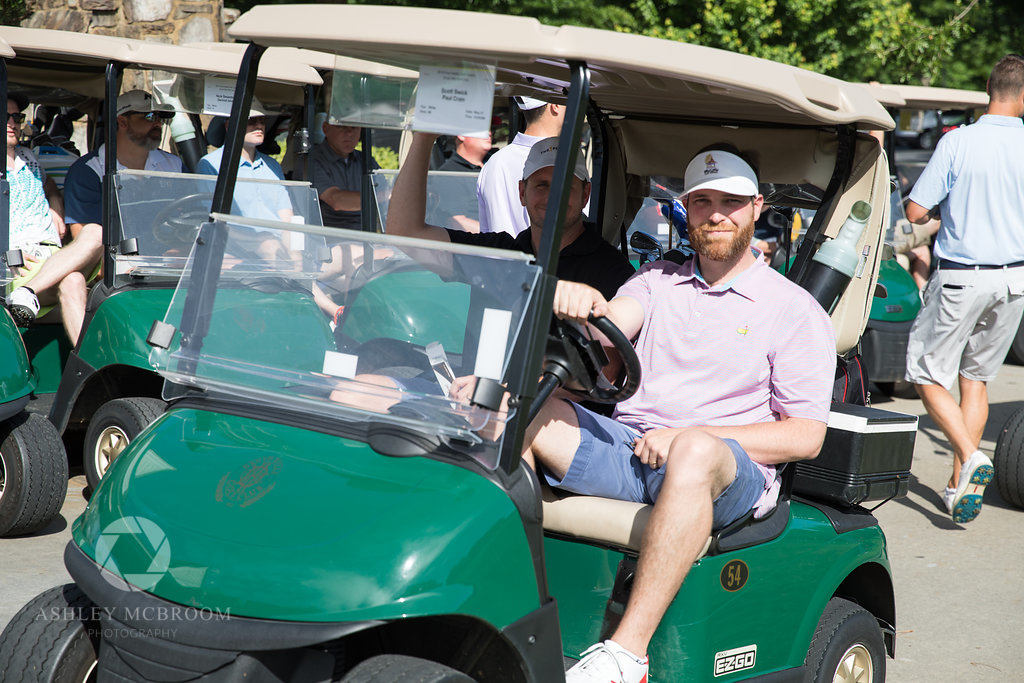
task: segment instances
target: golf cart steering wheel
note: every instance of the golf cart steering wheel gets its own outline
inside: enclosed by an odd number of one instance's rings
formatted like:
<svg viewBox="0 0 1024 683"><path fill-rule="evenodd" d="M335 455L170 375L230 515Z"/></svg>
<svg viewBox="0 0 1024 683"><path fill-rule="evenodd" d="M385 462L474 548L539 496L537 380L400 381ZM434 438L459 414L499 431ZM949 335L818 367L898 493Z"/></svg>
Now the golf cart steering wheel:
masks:
<svg viewBox="0 0 1024 683"><path fill-rule="evenodd" d="M190 249L200 225L208 220L213 197L213 193L194 193L174 200L157 213L152 224L152 234L155 240L166 248L184 248L187 253Z"/></svg>
<svg viewBox="0 0 1024 683"><path fill-rule="evenodd" d="M614 403L627 399L637 391L641 377L641 367L633 345L609 318L590 315L587 320L608 339L622 360L623 370L620 379L609 388L598 384L602 369L608 364L608 359L598 341L591 338L577 325L553 317L548 337L543 372L536 399L532 402L529 419L533 419L546 399L556 388L561 387L582 400L601 403Z"/></svg>

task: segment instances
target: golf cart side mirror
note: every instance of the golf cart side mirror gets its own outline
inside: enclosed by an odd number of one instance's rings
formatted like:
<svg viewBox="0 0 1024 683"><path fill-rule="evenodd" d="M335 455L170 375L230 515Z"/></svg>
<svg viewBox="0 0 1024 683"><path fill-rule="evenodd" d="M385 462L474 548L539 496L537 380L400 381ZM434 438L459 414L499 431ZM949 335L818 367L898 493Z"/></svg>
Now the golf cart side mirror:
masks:
<svg viewBox="0 0 1024 683"><path fill-rule="evenodd" d="M632 233L629 242L630 248L640 256L640 265L646 263L659 260L663 257L663 250L661 245L656 238L645 232L641 231L636 231Z"/></svg>

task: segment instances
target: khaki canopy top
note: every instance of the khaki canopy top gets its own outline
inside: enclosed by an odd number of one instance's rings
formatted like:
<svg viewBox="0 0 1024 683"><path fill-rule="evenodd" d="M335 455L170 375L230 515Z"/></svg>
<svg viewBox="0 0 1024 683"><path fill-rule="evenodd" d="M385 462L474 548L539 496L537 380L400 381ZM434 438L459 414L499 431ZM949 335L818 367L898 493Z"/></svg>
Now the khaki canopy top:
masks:
<svg viewBox="0 0 1024 683"><path fill-rule="evenodd" d="M885 85L874 82L863 84L874 98L885 107L900 108L905 107L906 101L895 86Z"/></svg>
<svg viewBox="0 0 1024 683"><path fill-rule="evenodd" d="M258 6L241 15L228 31L233 38L270 46L288 46L331 52L414 69L424 63L476 62L496 65L498 82L507 86L507 94L523 94L558 102L570 79L569 61L583 61L590 67L591 97L602 110L621 115L810 126L851 124L866 130L889 130L895 125L885 110L863 87L802 69L717 49L635 35L570 26L547 26L532 18L435 9L320 4Z"/></svg>
<svg viewBox="0 0 1024 683"><path fill-rule="evenodd" d="M288 47L273 47L268 49L261 60L261 69L264 60L285 60L307 65L319 71L350 71L377 76L397 78L415 78L419 75L416 71L359 59L349 58L329 53L312 50ZM190 47L236 53L240 56L248 46L243 43L201 42L190 44Z"/></svg>
<svg viewBox="0 0 1024 683"><path fill-rule="evenodd" d="M236 77L241 63L241 55L232 53L214 54L207 50L125 38L43 29L0 26L0 37L15 50L17 56L8 64L9 78L13 82L43 87L59 88L97 99L104 97L104 74L107 62L113 60L130 67L161 70L192 75L216 75ZM267 59L261 62L259 72L260 80L286 85L293 90L305 84L320 85L322 80L317 72L308 65L292 60Z"/></svg>
<svg viewBox="0 0 1024 683"><path fill-rule="evenodd" d="M15 53L9 44L0 36L0 58L10 58L15 56Z"/></svg>
<svg viewBox="0 0 1024 683"><path fill-rule="evenodd" d="M902 108L926 110L952 110L986 108L989 102L988 93L980 91L907 85L885 85L880 87L895 91L904 101Z"/></svg>

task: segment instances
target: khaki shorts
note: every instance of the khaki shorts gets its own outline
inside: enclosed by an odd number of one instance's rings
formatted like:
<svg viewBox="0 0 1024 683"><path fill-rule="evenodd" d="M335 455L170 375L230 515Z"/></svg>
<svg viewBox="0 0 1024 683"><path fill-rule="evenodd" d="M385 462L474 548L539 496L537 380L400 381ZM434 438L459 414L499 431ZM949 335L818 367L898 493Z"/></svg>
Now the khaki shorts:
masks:
<svg viewBox="0 0 1024 683"><path fill-rule="evenodd" d="M918 384L939 384L950 390L959 373L966 379L987 382L995 378L1015 337L1024 309L1024 266L1004 269L974 270L937 270L931 275L923 294L924 304L913 325L908 345L906 380Z"/></svg>

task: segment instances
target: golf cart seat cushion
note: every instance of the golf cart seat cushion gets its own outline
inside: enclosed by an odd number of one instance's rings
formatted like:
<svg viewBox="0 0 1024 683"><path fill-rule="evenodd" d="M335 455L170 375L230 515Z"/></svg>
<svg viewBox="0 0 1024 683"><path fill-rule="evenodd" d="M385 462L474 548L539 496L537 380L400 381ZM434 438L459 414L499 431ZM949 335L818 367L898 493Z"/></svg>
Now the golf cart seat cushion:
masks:
<svg viewBox="0 0 1024 683"><path fill-rule="evenodd" d="M642 536L653 509L652 505L599 497L578 495L553 490L542 480L541 484L543 507L543 526L546 532L629 551L639 554ZM711 543L710 536L696 559L705 555Z"/></svg>

